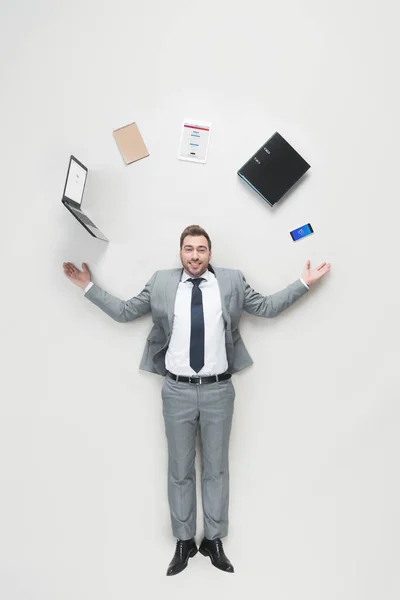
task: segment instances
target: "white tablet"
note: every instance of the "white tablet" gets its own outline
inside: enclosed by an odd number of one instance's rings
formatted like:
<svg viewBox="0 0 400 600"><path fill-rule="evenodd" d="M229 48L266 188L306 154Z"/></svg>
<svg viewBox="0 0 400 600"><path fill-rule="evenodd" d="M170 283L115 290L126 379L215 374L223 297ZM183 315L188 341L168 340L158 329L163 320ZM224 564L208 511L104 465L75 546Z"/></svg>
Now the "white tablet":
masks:
<svg viewBox="0 0 400 600"><path fill-rule="evenodd" d="M206 163L210 138L211 128L211 123L209 122L199 121L191 119L185 119L182 126L181 139L178 159L183 160L201 163Z"/></svg>

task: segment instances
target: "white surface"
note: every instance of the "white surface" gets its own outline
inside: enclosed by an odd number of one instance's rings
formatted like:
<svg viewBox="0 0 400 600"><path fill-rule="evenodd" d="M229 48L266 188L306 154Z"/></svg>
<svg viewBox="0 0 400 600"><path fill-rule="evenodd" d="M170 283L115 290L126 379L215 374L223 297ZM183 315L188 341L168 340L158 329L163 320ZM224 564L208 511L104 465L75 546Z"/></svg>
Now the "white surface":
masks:
<svg viewBox="0 0 400 600"><path fill-rule="evenodd" d="M118 0L111 2L4 1L1 6L0 35L2 209L0 436L0 596L8 600L100 600L191 597L264 598L275 600L398 600L400 593L399 395L398 154L399 150L398 11L396 3L305 0L231 2L206 0L202 3ZM237 392L231 446L231 528L224 546L237 571L232 576L216 571L204 557L196 555L185 572L174 578L164 577L173 549L166 496L167 456L160 395L162 379L137 370L151 322L148 317L126 325L114 322L92 305L62 274L62 261L88 262L97 283L124 299L138 293L155 269L177 267L179 234L189 223L201 223L212 237L214 265L241 269L254 289L269 294L298 277L306 260L332 262L331 274L287 312L268 322L245 314L240 331L256 364L233 379ZM293 193L272 209L235 175L237 170L276 129L311 163L310 171ZM84 158L90 171L83 204L111 240L108 245L91 237L60 203L69 154ZM179 129L184 115L204 116L214 124L207 165L196 165L176 160ZM125 167L111 134L119 123L137 121L152 156ZM207 45L182 47L182 33L194 25L207 33ZM287 233L293 224L311 222L317 233L295 245ZM198 539L202 532L200 506Z"/></svg>

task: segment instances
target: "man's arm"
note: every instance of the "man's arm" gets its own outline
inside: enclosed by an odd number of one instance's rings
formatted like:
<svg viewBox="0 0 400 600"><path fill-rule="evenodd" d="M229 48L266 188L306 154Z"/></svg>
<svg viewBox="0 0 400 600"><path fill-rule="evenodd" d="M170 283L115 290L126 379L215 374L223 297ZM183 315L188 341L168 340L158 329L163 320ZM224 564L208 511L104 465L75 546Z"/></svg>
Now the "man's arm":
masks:
<svg viewBox="0 0 400 600"><path fill-rule="evenodd" d="M87 298L115 320L119 322L125 322L133 320L145 314L151 310L150 296L157 274L156 272L140 293L140 294L126 301L121 300L113 296L92 282L89 269L86 263L82 263L82 272L72 263L63 263L64 273L70 281L79 287L84 290L85 297Z"/></svg>
<svg viewBox="0 0 400 600"><path fill-rule="evenodd" d="M308 259L303 270L302 277L282 290L274 294L268 296L264 296L254 291L247 283L242 273L240 272L245 297L244 310L252 314L263 317L274 317L290 306L303 295L308 292L310 286L321 278L330 271L331 263L322 262L316 269L311 269L311 263Z"/></svg>
<svg viewBox="0 0 400 600"><path fill-rule="evenodd" d="M242 273L240 272L244 294L244 310L249 313L262 317L269 318L275 317L285 309L292 305L295 301L308 292L309 289L307 285L299 279L282 290L271 295L265 296L253 290L246 281Z"/></svg>
<svg viewBox="0 0 400 600"><path fill-rule="evenodd" d="M147 313L151 310L150 296L154 283L157 274L154 274L141 292L137 295L126 301L121 300L110 294L95 284L94 284L86 291L84 295L88 299L116 321L121 322L126 322L131 321Z"/></svg>

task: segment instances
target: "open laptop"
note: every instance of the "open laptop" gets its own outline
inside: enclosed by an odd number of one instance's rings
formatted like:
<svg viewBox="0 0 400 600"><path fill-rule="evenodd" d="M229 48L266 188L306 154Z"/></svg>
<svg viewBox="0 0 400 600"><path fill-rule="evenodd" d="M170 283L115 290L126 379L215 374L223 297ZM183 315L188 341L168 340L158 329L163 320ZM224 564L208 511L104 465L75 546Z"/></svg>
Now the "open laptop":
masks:
<svg viewBox="0 0 400 600"><path fill-rule="evenodd" d="M308 170L310 166L290 144L276 131L267 141L237 172L240 177L271 206L274 206L284 195Z"/></svg>
<svg viewBox="0 0 400 600"><path fill-rule="evenodd" d="M86 215L82 209L82 202L88 171L88 169L71 154L62 199L63 204L80 223L92 236L105 241L109 241L106 237L97 227L90 218Z"/></svg>

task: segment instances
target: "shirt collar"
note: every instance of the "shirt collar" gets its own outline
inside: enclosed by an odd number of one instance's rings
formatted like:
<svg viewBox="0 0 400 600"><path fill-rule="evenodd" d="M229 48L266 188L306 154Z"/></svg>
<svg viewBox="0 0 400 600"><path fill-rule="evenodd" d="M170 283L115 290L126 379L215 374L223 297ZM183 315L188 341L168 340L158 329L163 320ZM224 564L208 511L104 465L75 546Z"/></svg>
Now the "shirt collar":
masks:
<svg viewBox="0 0 400 600"><path fill-rule="evenodd" d="M212 272L208 270L200 276L208 281L213 277L213 274L211 273ZM193 278L189 275L183 270L182 272L181 281L182 282L186 282L187 280Z"/></svg>

